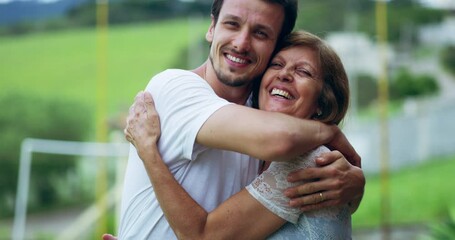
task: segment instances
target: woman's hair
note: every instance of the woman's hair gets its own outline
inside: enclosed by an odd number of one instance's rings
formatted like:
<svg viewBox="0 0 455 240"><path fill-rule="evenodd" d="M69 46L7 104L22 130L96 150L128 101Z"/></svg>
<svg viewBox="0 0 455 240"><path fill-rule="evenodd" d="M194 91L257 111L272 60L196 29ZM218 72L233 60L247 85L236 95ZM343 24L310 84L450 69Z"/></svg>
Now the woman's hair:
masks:
<svg viewBox="0 0 455 240"><path fill-rule="evenodd" d="M273 4L277 4L283 7L284 11L284 19L280 34L278 40L280 41L292 31L295 25L298 9L298 0L261 0ZM224 2L224 0L214 0L212 4L211 11L211 15L213 16L215 24L217 24L220 12Z"/></svg>
<svg viewBox="0 0 455 240"><path fill-rule="evenodd" d="M339 124L346 114L349 104L349 85L348 78L342 63L338 55L327 43L317 36L305 31L295 31L288 35L279 45L276 52L293 47L303 46L308 47L316 51L319 56L319 64L321 69L323 85L321 93L318 99L318 105L317 109L320 109L320 113L313 115L311 118L328 124ZM257 107L258 94L260 82L253 87L253 105Z"/></svg>

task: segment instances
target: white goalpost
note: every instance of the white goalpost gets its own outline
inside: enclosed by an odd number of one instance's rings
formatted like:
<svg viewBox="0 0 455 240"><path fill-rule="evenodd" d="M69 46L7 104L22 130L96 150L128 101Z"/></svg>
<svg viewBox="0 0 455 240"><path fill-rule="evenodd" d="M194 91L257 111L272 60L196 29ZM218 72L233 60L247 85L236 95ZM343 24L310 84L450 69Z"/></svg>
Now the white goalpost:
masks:
<svg viewBox="0 0 455 240"><path fill-rule="evenodd" d="M32 158L32 153L41 153L82 156L103 157L116 157L126 159L129 149L129 144L125 143L106 143L86 142L64 141L37 139L32 139L28 138L23 141L21 147L19 171L17 192L15 204L15 211L12 234L12 240L20 240L24 239L26 222L27 203L31 168ZM75 223L88 224L90 220L94 221L102 212L94 207L90 207L87 211L83 213ZM117 188L115 187L104 196L109 199L109 205L112 206L120 198L116 192ZM74 231L65 230L61 235L67 236L71 236ZM120 165L116 168L123 170L125 161L117 161ZM121 177L117 177L117 187L122 179ZM77 231L73 225L72 229Z"/></svg>

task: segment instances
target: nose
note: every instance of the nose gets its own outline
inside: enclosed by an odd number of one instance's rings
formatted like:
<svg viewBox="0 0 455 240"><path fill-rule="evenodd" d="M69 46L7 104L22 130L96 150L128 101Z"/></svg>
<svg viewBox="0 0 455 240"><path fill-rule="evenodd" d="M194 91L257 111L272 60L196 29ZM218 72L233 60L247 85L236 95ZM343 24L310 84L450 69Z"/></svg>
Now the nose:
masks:
<svg viewBox="0 0 455 240"><path fill-rule="evenodd" d="M278 79L282 81L290 82L293 81L292 69L285 67L284 67L279 71L278 75Z"/></svg>
<svg viewBox="0 0 455 240"><path fill-rule="evenodd" d="M251 43L250 35L248 29L245 28L238 32L233 41L233 45L235 49L236 50L241 53L250 51Z"/></svg>

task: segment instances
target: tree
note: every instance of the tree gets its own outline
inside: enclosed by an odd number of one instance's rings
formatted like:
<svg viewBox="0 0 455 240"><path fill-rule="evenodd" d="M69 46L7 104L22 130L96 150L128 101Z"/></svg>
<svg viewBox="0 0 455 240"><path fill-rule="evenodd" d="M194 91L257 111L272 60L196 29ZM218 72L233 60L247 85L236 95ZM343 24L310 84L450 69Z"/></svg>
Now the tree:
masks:
<svg viewBox="0 0 455 240"><path fill-rule="evenodd" d="M442 51L440 60L442 65L446 71L447 70L451 75L455 76L455 45L450 45L452 46L448 46Z"/></svg>
<svg viewBox="0 0 455 240"><path fill-rule="evenodd" d="M416 97L430 95L439 92L439 86L436 80L433 76L427 75L415 75L410 72L406 69L400 69L395 77L391 83L391 91L390 89L392 99L400 100L409 97Z"/></svg>
<svg viewBox="0 0 455 240"><path fill-rule="evenodd" d="M15 198L17 183L18 166L21 142L26 138L40 138L60 140L70 140L79 141L84 139L91 129L90 124L92 121L90 112L85 106L75 102L52 99L45 99L27 94L12 93L5 96L0 97L0 131L0 179L0 213L3 215L8 215L12 213L12 209L8 207ZM44 207L49 206L58 202L56 190L52 181L66 175L67 172L74 168L75 164L74 158L66 156L37 154L33 156L32 174L29 182L33 185L30 189L36 198L35 204L40 207ZM62 158L67 158L63 162Z"/></svg>

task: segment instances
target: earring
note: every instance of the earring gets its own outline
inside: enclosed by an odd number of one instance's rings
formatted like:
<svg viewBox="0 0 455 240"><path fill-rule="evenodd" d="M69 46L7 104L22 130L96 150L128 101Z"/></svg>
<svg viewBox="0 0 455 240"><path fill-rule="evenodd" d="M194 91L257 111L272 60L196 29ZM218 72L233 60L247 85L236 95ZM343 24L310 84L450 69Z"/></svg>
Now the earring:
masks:
<svg viewBox="0 0 455 240"><path fill-rule="evenodd" d="M319 117L322 115L322 110L320 109L318 109L316 113L318 118Z"/></svg>

